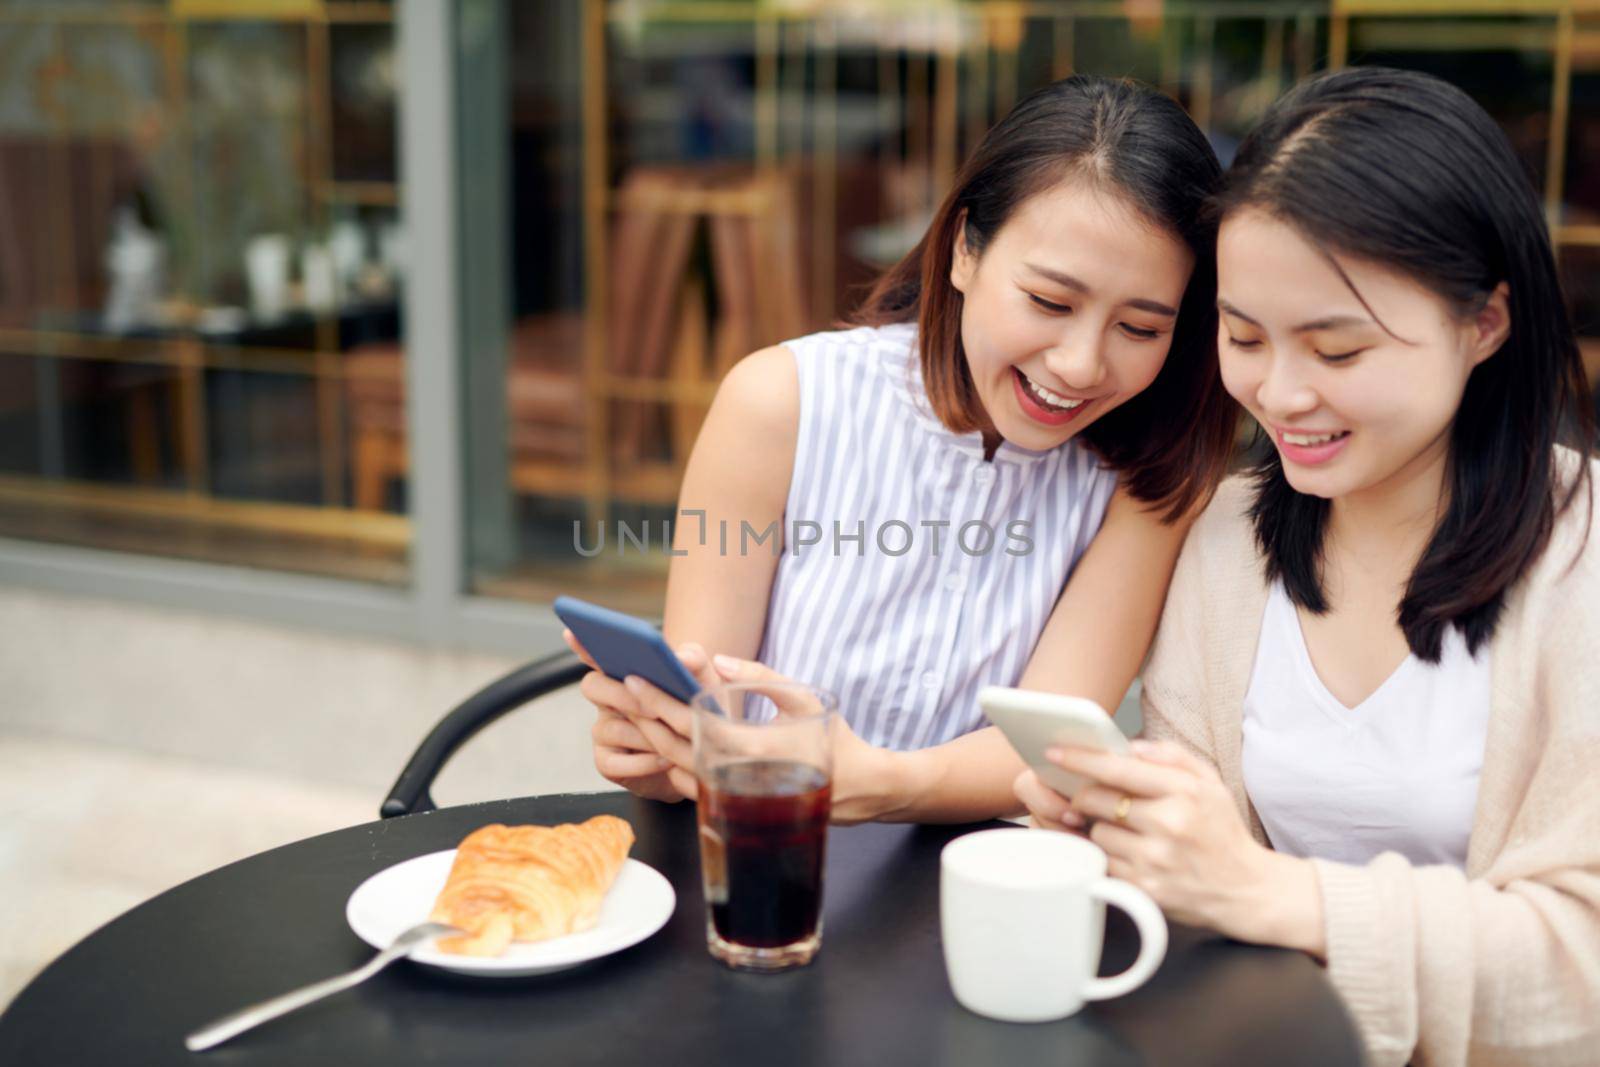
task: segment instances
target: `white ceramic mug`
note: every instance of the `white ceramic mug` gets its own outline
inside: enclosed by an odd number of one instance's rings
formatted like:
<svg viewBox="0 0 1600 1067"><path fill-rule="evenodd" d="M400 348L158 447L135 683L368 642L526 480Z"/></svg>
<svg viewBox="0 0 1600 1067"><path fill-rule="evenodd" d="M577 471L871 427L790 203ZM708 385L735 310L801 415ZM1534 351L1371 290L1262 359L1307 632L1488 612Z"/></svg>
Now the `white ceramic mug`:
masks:
<svg viewBox="0 0 1600 1067"><path fill-rule="evenodd" d="M1155 972L1165 955L1168 933L1160 908L1142 891L1128 883L1107 877L1105 852L1084 839L1063 833L1010 827L967 834L946 845L941 854L941 917L945 962L954 994L961 1005L978 1014L1009 1022L1039 1022L1059 1019L1078 1011L1085 1002L1116 997L1137 989ZM1129 969L1113 977L1096 978L1101 953L1105 903L1116 904L1133 918L1142 940L1139 956Z"/></svg>

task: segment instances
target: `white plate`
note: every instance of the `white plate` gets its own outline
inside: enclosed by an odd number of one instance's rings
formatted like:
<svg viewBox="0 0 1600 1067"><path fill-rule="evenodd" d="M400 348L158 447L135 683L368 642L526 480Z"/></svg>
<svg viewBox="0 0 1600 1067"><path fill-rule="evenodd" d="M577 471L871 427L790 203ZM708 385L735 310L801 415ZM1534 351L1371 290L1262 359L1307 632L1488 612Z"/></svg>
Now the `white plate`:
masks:
<svg viewBox="0 0 1600 1067"><path fill-rule="evenodd" d="M515 942L499 957L475 957L441 952L431 943L419 947L409 956L413 961L469 975L503 977L534 975L567 968L632 946L659 930L675 910L675 893L669 882L652 867L628 858L602 904L598 922L593 929L541 942ZM385 946L406 929L427 919L454 863L455 849L424 855L390 867L368 878L349 897L345 917L354 933L377 949Z"/></svg>

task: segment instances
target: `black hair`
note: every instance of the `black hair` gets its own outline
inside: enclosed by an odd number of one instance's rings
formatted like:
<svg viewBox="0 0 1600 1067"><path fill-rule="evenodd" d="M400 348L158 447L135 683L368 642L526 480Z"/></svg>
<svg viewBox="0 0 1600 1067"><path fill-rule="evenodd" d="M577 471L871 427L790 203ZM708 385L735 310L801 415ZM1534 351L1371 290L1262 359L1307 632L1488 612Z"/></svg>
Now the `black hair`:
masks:
<svg viewBox="0 0 1600 1067"><path fill-rule="evenodd" d="M1328 256L1338 253L1384 264L1420 281L1463 315L1474 314L1502 281L1509 287L1510 331L1504 346L1472 371L1450 430L1446 506L1398 604L1398 621L1412 652L1426 662L1438 662L1447 627L1458 627L1473 654L1493 636L1508 590L1545 550L1556 517L1588 482L1588 462L1564 479L1554 446L1567 444L1587 460L1594 433L1587 381L1561 289L1542 211L1528 175L1491 117L1463 91L1428 74L1368 66L1315 76L1301 83L1274 104L1242 144L1213 205L1214 218L1242 208L1259 209L1293 227ZM1257 482L1251 517L1272 578L1281 578L1292 601L1314 614L1327 611L1320 561L1330 502L1294 490L1287 482L1276 449L1251 467Z"/></svg>
<svg viewBox="0 0 1600 1067"><path fill-rule="evenodd" d="M1216 358L1215 227L1204 210L1220 179L1221 168L1205 136L1177 103L1153 88L1128 80L1075 74L1031 93L987 133L964 165L921 242L877 282L850 321L867 325L917 321L923 381L933 410L952 432L994 431L976 392L961 343L962 295L949 282L955 237L961 228L969 249L978 256L1025 200L1070 177L1088 181L1127 201L1152 224L1179 237L1194 254L1195 264L1181 303L1166 361L1150 386L1088 427L1081 436L1138 500L1162 507L1165 521L1172 521L1206 501L1226 469L1233 445L1238 410L1221 384Z"/></svg>

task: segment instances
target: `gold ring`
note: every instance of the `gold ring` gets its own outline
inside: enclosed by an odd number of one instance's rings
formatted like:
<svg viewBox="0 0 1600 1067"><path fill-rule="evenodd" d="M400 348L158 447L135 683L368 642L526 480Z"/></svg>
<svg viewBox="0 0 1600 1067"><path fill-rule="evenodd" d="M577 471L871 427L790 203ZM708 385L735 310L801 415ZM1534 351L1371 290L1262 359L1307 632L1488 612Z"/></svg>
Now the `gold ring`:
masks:
<svg viewBox="0 0 1600 1067"><path fill-rule="evenodd" d="M1126 819L1129 813L1131 807L1132 799L1130 795L1124 794L1117 803L1114 809L1113 818L1118 823L1123 823Z"/></svg>

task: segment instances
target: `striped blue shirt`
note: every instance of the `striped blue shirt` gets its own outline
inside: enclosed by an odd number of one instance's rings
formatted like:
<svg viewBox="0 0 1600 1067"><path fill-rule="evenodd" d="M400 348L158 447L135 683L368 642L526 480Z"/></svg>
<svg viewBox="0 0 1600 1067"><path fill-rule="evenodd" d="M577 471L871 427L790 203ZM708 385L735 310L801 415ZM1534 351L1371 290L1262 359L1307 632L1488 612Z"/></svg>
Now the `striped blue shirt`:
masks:
<svg viewBox="0 0 1600 1067"><path fill-rule="evenodd" d="M784 522L785 543L770 597L760 661L790 677L834 691L840 711L860 737L882 748L909 750L938 745L987 724L975 696L985 684L1016 685L1067 578L1101 525L1117 477L1076 441L1042 453L1002 443L992 462L985 462L980 434L953 435L933 414L922 385L913 324L815 334L785 343L797 361L801 401L797 445Z"/></svg>

